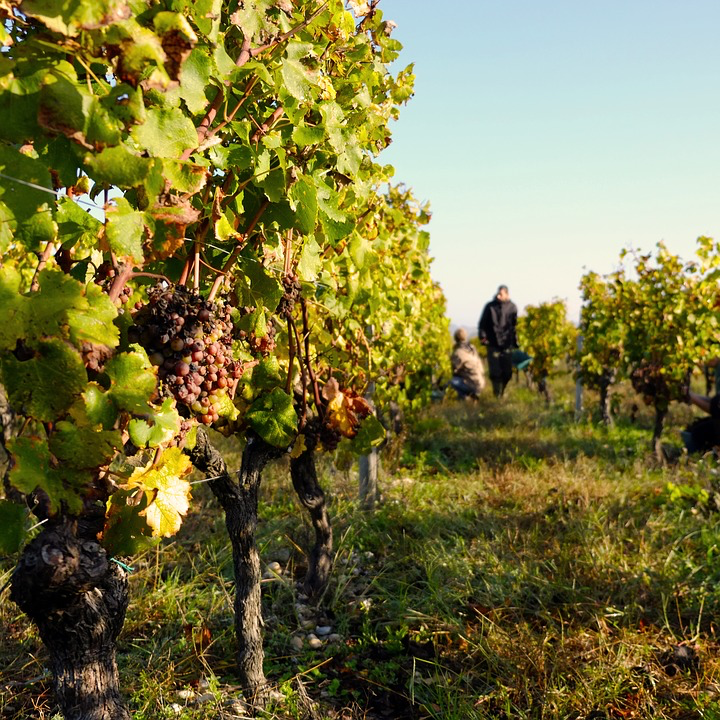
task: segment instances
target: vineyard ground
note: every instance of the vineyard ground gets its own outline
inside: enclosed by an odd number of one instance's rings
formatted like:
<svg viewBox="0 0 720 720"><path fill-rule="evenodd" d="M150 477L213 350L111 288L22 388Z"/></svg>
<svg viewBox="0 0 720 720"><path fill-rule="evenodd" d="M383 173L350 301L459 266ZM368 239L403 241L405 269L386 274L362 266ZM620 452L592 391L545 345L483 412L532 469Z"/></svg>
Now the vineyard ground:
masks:
<svg viewBox="0 0 720 720"><path fill-rule="evenodd" d="M276 705L267 718L421 718L465 719L529 718L720 718L719 593L720 514L715 506L720 477L715 461L682 456L677 432L692 416L688 407L673 408L666 434L673 460L660 467L649 452L652 416L641 407L633 424L627 420L633 398L626 387L619 398L621 420L610 430L574 418L573 389L568 379L550 384L556 401L548 408L526 386L514 383L502 404L485 395L478 404L449 400L430 409L412 427L398 468L382 475L382 500L374 513L363 512L356 503L357 481L353 474L327 466L323 484L330 490L337 559L331 584L316 609L299 596L295 581L302 576L311 529L290 487L287 467L279 462L264 479L259 540L264 567L276 563L263 582L266 629L266 672L276 685ZM132 560L131 603L117 656L123 684L137 720L245 717L246 713L233 677L232 567L221 514L207 487L198 483L193 511L177 538ZM33 630L5 593L0 601L0 718L55 718L55 710L42 646ZM332 641L321 635L314 650L306 637L317 625L331 628ZM239 449L224 443L230 468L239 468ZM9 580L12 558L0 565L0 586Z"/></svg>

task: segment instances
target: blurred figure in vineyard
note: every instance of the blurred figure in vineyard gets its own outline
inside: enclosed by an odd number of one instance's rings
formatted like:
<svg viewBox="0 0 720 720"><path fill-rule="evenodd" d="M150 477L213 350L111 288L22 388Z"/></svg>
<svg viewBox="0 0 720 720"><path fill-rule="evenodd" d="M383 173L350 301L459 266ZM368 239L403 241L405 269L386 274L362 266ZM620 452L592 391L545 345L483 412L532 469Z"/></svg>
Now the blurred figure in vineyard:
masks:
<svg viewBox="0 0 720 720"><path fill-rule="evenodd" d="M698 407L710 416L695 421L680 433L683 441L689 453L698 452L707 452L720 445L720 394L711 397L698 394L688 389L685 397L685 401Z"/></svg>
<svg viewBox="0 0 720 720"><path fill-rule="evenodd" d="M484 370L481 359L477 351L468 341L467 331L460 327L454 334L455 343L451 359L453 374L449 384L456 390L460 399L468 397L477 398L485 386Z"/></svg>
<svg viewBox="0 0 720 720"><path fill-rule="evenodd" d="M510 300L507 286L501 284L494 299L485 305L479 323L479 334L480 342L487 345L489 372L494 394L497 398L502 396L506 386L512 376L512 351L517 348L516 326L517 320L517 306Z"/></svg>

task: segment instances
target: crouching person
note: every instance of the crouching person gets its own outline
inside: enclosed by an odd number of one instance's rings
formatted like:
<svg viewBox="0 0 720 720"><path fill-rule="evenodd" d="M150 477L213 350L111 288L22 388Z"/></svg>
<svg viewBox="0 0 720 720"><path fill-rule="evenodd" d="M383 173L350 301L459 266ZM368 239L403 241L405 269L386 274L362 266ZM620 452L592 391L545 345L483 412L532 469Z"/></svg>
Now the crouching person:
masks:
<svg viewBox="0 0 720 720"><path fill-rule="evenodd" d="M485 379L482 361L476 349L468 342L467 333L464 329L460 328L454 334L455 343L451 359L453 375L449 384L457 393L460 400L468 397L477 398L479 394L485 387Z"/></svg>
<svg viewBox="0 0 720 720"><path fill-rule="evenodd" d="M720 446L720 394L710 397L698 394L688 390L685 399L687 403L695 405L709 415L696 420L680 433L688 453L698 452L702 453L710 451Z"/></svg>

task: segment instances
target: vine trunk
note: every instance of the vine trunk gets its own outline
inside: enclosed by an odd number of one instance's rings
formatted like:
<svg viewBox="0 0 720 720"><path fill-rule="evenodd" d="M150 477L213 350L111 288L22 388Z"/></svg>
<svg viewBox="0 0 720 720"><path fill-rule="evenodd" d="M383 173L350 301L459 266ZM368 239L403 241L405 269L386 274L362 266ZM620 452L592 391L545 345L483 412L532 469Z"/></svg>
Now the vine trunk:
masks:
<svg viewBox="0 0 720 720"><path fill-rule="evenodd" d="M309 556L308 571L304 581L304 593L309 596L315 596L321 593L326 587L332 567L332 555L333 537L324 495L317 476L314 448L308 448L297 457L291 459L290 469L293 485L302 505L308 510L315 535L315 542Z"/></svg>
<svg viewBox="0 0 720 720"><path fill-rule="evenodd" d="M241 468L237 481L231 477L219 452L211 444L205 430L198 432L196 447L188 453L195 467L214 478L208 483L224 510L226 526L232 547L235 582L235 626L237 641L237 664L240 683L251 701L262 701L267 689L263 666L264 657L262 632L261 583L260 559L255 540L258 518L258 497L262 471L269 461L282 455L284 451L269 444L253 433L249 433L242 458Z"/></svg>
<svg viewBox="0 0 720 720"><path fill-rule="evenodd" d="M65 720L130 720L131 716L120 694L116 655L116 640L123 626L128 600L127 578L123 570L109 560L103 548L97 543L94 523L84 527L81 523L69 521L47 529L25 547L11 579L11 597L36 625L49 654L57 700Z"/></svg>

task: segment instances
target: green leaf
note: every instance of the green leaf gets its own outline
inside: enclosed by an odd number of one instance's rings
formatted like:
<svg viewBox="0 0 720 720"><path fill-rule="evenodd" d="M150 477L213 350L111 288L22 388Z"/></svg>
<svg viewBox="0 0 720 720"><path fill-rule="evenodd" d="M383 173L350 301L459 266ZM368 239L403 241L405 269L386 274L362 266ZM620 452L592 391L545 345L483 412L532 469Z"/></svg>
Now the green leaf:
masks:
<svg viewBox="0 0 720 720"><path fill-rule="evenodd" d="M113 456L122 443L120 432L116 430L107 431L89 426L80 426L65 420L57 422L50 438L49 447L51 452L59 461L77 469L90 469L99 467L106 464Z"/></svg>
<svg viewBox="0 0 720 720"><path fill-rule="evenodd" d="M0 500L0 553L5 554L11 554L18 551L22 545L25 534L26 515L27 513L26 508L19 504L5 500Z"/></svg>
<svg viewBox="0 0 720 720"><path fill-rule="evenodd" d="M91 476L62 468L57 469L51 466L50 451L46 441L36 437L22 436L12 440L8 445L15 463L10 473L9 478L12 485L22 492L28 494L39 488L47 493L52 511L57 512L61 502L67 503L71 511L78 511L82 505L80 498L75 490L81 490Z"/></svg>
<svg viewBox="0 0 720 720"><path fill-rule="evenodd" d="M199 192L206 184L208 177L208 171L204 167L188 162L182 162L165 159L162 162L164 177L174 190L180 193L185 193L194 194Z"/></svg>
<svg viewBox="0 0 720 720"><path fill-rule="evenodd" d="M322 249L313 236L310 236L305 242L300 257L297 268L298 273L301 280L311 283L315 281L323 263L322 253Z"/></svg>
<svg viewBox="0 0 720 720"><path fill-rule="evenodd" d="M111 382L108 394L120 409L136 414L143 415L152 414L152 409L147 403L155 393L156 383L156 377L144 351L137 346L131 346L138 349L130 352L116 355L108 361L105 367L105 373Z"/></svg>
<svg viewBox="0 0 720 720"><path fill-rule="evenodd" d="M39 158L52 171L52 175L57 175L57 181L61 186L68 187L72 186L77 182L78 174L82 169L84 149L73 143L64 136L58 136L50 140L44 147L38 147Z"/></svg>
<svg viewBox="0 0 720 720"><path fill-rule="evenodd" d="M152 160L141 157L129 150L126 146L121 144L104 150L98 154L88 155L85 160L85 167L93 179L97 182L124 188L136 187L142 185L150 171Z"/></svg>
<svg viewBox="0 0 720 720"><path fill-rule="evenodd" d="M200 30L202 34L207 36L211 43L217 43L219 35L220 24L223 8L222 0L194 0L194 2L188 4L188 8L194 20L196 25ZM221 43L218 47L222 47Z"/></svg>
<svg viewBox="0 0 720 720"><path fill-rule="evenodd" d="M308 66L315 60L313 44L296 41L290 41L286 49L286 57L282 60L281 75L285 88L291 96L301 101L312 101L311 87L317 84L317 71Z"/></svg>
<svg viewBox="0 0 720 720"><path fill-rule="evenodd" d="M363 270L366 264L366 259L371 250L371 243L364 237L358 233L354 233L348 245L348 251L353 262L358 270Z"/></svg>
<svg viewBox="0 0 720 720"><path fill-rule="evenodd" d="M142 419L137 418L130 421L128 430L132 441L139 449L147 446L157 447L170 441L179 433L181 419L174 406L172 398L166 398L159 410L153 410L150 420L152 424Z"/></svg>
<svg viewBox="0 0 720 720"><path fill-rule="evenodd" d="M44 128L54 133L59 133L89 148L85 135L85 131L94 101L94 96L84 87L78 83L74 68L69 62L61 61L56 66L53 73L48 75L40 91L38 117L39 124Z"/></svg>
<svg viewBox="0 0 720 720"><path fill-rule="evenodd" d="M114 492L107 504L106 521L101 544L111 556L129 556L142 551L156 544L160 540L150 536L152 532L145 519L140 513L144 511L147 505L147 497L143 494L138 505L133 497L137 491L121 490Z"/></svg>
<svg viewBox="0 0 720 720"><path fill-rule="evenodd" d="M267 335L267 327L266 316L263 308L259 307L252 312L245 315L235 321L235 327L239 330L243 330L249 334L253 334L258 337L263 337Z"/></svg>
<svg viewBox="0 0 720 720"><path fill-rule="evenodd" d="M117 420L118 414L116 407L109 394L104 391L102 387L94 382L90 382L81 398L70 411L70 415L75 418L78 424L100 425L105 430L111 429Z"/></svg>
<svg viewBox="0 0 720 720"><path fill-rule="evenodd" d="M210 78L217 71L212 57L208 55L206 49L194 48L183 64L180 79L180 97L184 100L189 111L193 114L199 114L204 111L208 104L206 92L210 83Z"/></svg>
<svg viewBox="0 0 720 720"><path fill-rule="evenodd" d="M220 240L226 243L229 239L239 236L237 231L227 217L227 213L223 213L215 223L214 230L215 228L215 236Z"/></svg>
<svg viewBox="0 0 720 720"><path fill-rule="evenodd" d="M317 218L318 205L317 194L317 190L311 177L302 174L298 179L290 188L289 196L292 209L295 211L297 227L301 233L307 235L314 232Z"/></svg>
<svg viewBox="0 0 720 720"><path fill-rule="evenodd" d="M218 415L231 421L236 420L241 414L227 393L222 393L216 401Z"/></svg>
<svg viewBox="0 0 720 720"><path fill-rule="evenodd" d="M144 122L146 114L143 95L141 88L134 88L127 83L119 83L111 88L108 94L99 98L99 102L109 115L115 118L125 127Z"/></svg>
<svg viewBox="0 0 720 720"><path fill-rule="evenodd" d="M262 360L252 371L252 384L254 388L261 390L276 387L282 383L281 371L279 363L275 355Z"/></svg>
<svg viewBox="0 0 720 720"><path fill-rule="evenodd" d="M0 372L12 406L24 415L46 422L54 421L66 412L86 387L87 379L85 368L79 353L67 343L56 337L38 342L34 348L34 355L30 360L19 361L10 353L0 354Z"/></svg>
<svg viewBox="0 0 720 720"><path fill-rule="evenodd" d="M51 30L69 36L75 35L82 30L94 30L118 21L129 16L130 10L128 3L123 0L93 0L93 2L82 2L78 0L22 0L22 13L39 20Z"/></svg>
<svg viewBox="0 0 720 720"><path fill-rule="evenodd" d="M315 74L307 69L300 61L285 58L282 62L281 75L284 86L291 96L301 101L311 101L311 88L314 83L315 78Z"/></svg>
<svg viewBox="0 0 720 720"><path fill-rule="evenodd" d="M64 197L58 200L58 211L56 216L58 227L58 241L67 249L77 246L84 249L95 246L103 225L99 221L70 198Z"/></svg>
<svg viewBox="0 0 720 720"><path fill-rule="evenodd" d="M351 176L355 176L358 172L362 159L362 151L354 138L348 138L344 144L342 151L338 154L337 167L338 171Z"/></svg>
<svg viewBox="0 0 720 720"><path fill-rule="evenodd" d="M335 151L339 153L343 150L345 143L345 139L343 135L343 130L345 123L345 118L341 108L335 101L322 103L320 107L320 111L324 121L330 144Z"/></svg>
<svg viewBox="0 0 720 720"><path fill-rule="evenodd" d="M246 277L251 298L255 305L266 307L272 311L276 308L284 292L282 284L268 273L255 253L249 250L238 257L238 265Z"/></svg>
<svg viewBox="0 0 720 720"><path fill-rule="evenodd" d="M70 337L77 346L85 342L97 345L105 345L111 348L117 347L119 337L119 330L113 323L118 314L116 307L105 292L96 283L89 283L85 288L85 301L81 307L70 308L67 313Z"/></svg>
<svg viewBox="0 0 720 720"><path fill-rule="evenodd" d="M360 455L366 455L375 447L379 446L385 438L385 429L375 415L371 414L362 420L359 426L356 436L352 439L351 444L353 451Z"/></svg>
<svg viewBox="0 0 720 720"><path fill-rule="evenodd" d="M145 227L142 213L133 209L129 202L122 196L114 200L115 206L110 206L107 210L107 224L105 230L105 238L109 247L119 257L129 257L139 262L143 257L142 243Z"/></svg>
<svg viewBox="0 0 720 720"><path fill-rule="evenodd" d="M292 135L292 140L300 147L304 147L310 145L320 144L325 138L325 128L321 126L312 127L304 124L300 124L294 128Z"/></svg>
<svg viewBox="0 0 720 720"><path fill-rule="evenodd" d="M197 132L191 120L183 114L179 108L153 108L147 112L146 121L133 129L132 134L141 147L145 149L152 155L160 157L175 158L181 155L187 149L196 148L198 139Z"/></svg>
<svg viewBox="0 0 720 720"><path fill-rule="evenodd" d="M39 274L39 291L28 298L29 323L26 329L26 337L33 338L62 335L68 336L78 348L85 342L112 347L117 345L119 334L118 329L112 324L117 314L117 309L100 287L92 283L85 286L80 282L58 270L46 269Z"/></svg>
<svg viewBox="0 0 720 720"><path fill-rule="evenodd" d="M168 88L170 80L164 67L167 57L163 49L160 37L133 18L120 25L116 25L107 33L107 44L119 46L117 61L116 74L122 81L136 87L143 79L150 89L163 90Z"/></svg>
<svg viewBox="0 0 720 720"><path fill-rule="evenodd" d="M294 438L297 430L297 416L290 396L280 389L275 387L271 392L256 399L246 413L246 420L259 436L268 443L277 447L285 447L290 445Z"/></svg>
<svg viewBox="0 0 720 720"><path fill-rule="evenodd" d="M22 277L14 267L8 265L0 269L0 305L2 309L3 317L0 323L0 350L13 350L18 339L26 336L27 328L30 322L29 303L28 298L20 294L21 290Z"/></svg>
<svg viewBox="0 0 720 720"><path fill-rule="evenodd" d="M269 200L274 203L281 201L285 195L286 187L285 172L279 167L271 170L271 152L265 149L258 157L255 172L256 180L256 184L263 189Z"/></svg>
<svg viewBox="0 0 720 720"><path fill-rule="evenodd" d="M16 242L23 242L31 250L37 250L42 243L54 239L56 230L51 207L54 202L50 173L41 161L29 157L6 145L0 145L0 170L5 176L0 184L0 224L6 225ZM43 191L42 188L47 188L49 192Z"/></svg>
<svg viewBox="0 0 720 720"><path fill-rule="evenodd" d="M259 35L261 31L265 29L265 14L268 8L272 4L270 0L245 0L240 8L231 16L231 21L241 29L243 36L252 39Z"/></svg>

